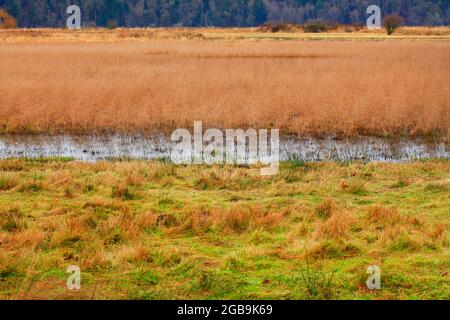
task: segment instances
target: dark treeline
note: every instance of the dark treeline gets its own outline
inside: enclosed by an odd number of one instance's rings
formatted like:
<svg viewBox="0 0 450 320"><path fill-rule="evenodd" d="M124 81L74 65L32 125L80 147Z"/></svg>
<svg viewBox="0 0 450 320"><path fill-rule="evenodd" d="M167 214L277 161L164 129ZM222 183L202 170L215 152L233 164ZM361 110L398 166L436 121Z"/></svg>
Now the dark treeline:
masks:
<svg viewBox="0 0 450 320"><path fill-rule="evenodd" d="M112 24L125 27L164 26L216 26L220 27L231 26L253 26L268 22L281 22L302 23L309 20L323 20L343 24L364 24L366 19L366 8L372 4L378 4L382 9L383 14L397 14L403 17L405 24L412 25L450 25L450 19L449 0L297 0L142 0L0 0L0 7L5 9L16 18L20 27L64 27L67 16L66 9L71 3L81 6L83 26L102 26Z"/></svg>

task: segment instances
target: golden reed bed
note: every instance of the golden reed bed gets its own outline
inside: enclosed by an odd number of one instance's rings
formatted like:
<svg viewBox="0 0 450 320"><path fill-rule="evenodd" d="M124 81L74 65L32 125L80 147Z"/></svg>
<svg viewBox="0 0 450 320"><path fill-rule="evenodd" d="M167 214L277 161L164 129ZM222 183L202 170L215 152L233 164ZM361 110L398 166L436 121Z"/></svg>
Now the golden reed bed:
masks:
<svg viewBox="0 0 450 320"><path fill-rule="evenodd" d="M20 133L27 132L58 132L87 133L95 131L117 131L136 132L169 131L178 127L191 127L194 120L202 120L205 126L221 128L278 128L287 133L321 135L330 133L345 136L364 134L393 136L404 135L420 135L450 138L450 42L446 41L292 41L206 40L191 31L175 39L162 40L155 37L149 37L141 41L101 41L94 43L73 40L63 44L59 39L36 42L30 37L16 41L5 39L5 32L0 33L0 132ZM19 38L21 31L14 31Z"/></svg>

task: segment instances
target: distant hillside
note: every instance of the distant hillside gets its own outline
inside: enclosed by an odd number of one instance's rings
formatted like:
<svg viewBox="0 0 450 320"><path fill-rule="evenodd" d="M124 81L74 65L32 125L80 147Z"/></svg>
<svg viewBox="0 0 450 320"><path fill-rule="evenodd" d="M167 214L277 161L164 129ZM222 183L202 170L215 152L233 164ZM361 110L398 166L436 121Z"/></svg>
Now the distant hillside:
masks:
<svg viewBox="0 0 450 320"><path fill-rule="evenodd" d="M384 14L394 13L402 16L408 25L450 25L449 0L298 0L144 0L34 0L0 0L0 7L4 8L17 19L20 27L64 27L67 16L65 11L69 4L78 4L82 10L83 26L105 26L109 24L127 27L160 26L253 26L268 22L281 21L285 22L302 23L308 20L317 19L344 24L364 24L366 19L365 11L368 6L374 4L380 5Z"/></svg>

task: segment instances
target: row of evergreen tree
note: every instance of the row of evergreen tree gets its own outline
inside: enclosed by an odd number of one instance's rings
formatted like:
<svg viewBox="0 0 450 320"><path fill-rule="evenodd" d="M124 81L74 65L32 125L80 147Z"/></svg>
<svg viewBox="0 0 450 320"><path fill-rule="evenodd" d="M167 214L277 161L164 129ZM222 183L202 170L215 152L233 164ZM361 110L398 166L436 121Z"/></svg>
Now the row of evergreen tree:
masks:
<svg viewBox="0 0 450 320"><path fill-rule="evenodd" d="M281 22L302 23L309 20L323 20L343 24L364 24L366 17L366 9L369 5L376 4L382 8L383 14L399 14L408 25L450 25L450 19L449 0L31 0L0 0L0 7L5 9L16 18L20 27L64 27L67 18L66 9L71 4L79 5L82 11L83 26L106 26L112 21L119 26L127 27L160 26L215 26L219 27L242 26L253 26L268 22Z"/></svg>

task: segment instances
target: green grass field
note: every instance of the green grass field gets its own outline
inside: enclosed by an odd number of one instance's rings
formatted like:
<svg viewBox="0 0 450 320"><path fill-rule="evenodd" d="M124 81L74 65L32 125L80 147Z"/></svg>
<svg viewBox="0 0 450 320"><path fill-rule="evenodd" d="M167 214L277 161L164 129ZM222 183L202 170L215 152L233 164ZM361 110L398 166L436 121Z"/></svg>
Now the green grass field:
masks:
<svg viewBox="0 0 450 320"><path fill-rule="evenodd" d="M269 178L260 177L257 167L210 166L177 166L163 162L125 161L89 163L76 162L69 159L44 159L40 160L0 160L0 299L68 299L72 298L91 299L383 299L449 299L449 251L448 230L450 195L450 163L446 161L429 161L406 164L319 163L309 164L293 161L283 163L280 174ZM70 264L81 267L81 291L66 290L66 269ZM368 290L365 284L367 277L366 270L371 264L381 267L381 290Z"/></svg>

